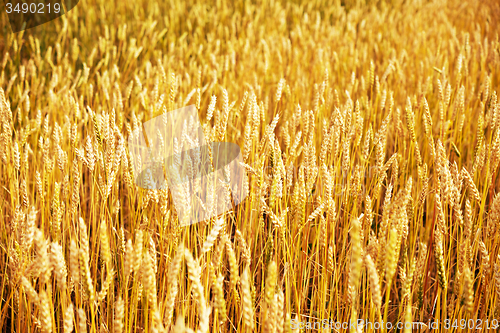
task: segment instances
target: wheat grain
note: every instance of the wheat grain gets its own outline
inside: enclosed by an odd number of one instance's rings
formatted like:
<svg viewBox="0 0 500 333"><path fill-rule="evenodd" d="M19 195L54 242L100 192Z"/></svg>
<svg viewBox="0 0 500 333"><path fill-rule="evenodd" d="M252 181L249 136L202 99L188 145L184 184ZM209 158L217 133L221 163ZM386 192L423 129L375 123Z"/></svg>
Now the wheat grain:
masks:
<svg viewBox="0 0 500 333"><path fill-rule="evenodd" d="M39 296L35 289L34 289L32 285L26 277L22 276L21 279L21 285L23 286L24 290L28 296L31 302L38 304L39 300Z"/></svg>
<svg viewBox="0 0 500 333"><path fill-rule="evenodd" d="M215 292L215 307L217 308L219 321L220 321L222 325L226 320L227 313L226 310L226 303L224 298L223 287L222 285L223 281L223 276L219 276L216 280L214 284L213 284Z"/></svg>
<svg viewBox="0 0 500 333"><path fill-rule="evenodd" d="M435 231L434 250L435 258L436 262L438 279L440 287L445 291L447 287L447 282L443 251L442 236L441 232L438 230Z"/></svg>
<svg viewBox="0 0 500 333"><path fill-rule="evenodd" d="M80 308L80 309L77 310L78 318L78 332L86 333L87 331L87 322L86 315L84 310Z"/></svg>
<svg viewBox="0 0 500 333"><path fill-rule="evenodd" d="M74 322L74 307L72 303L71 302L64 313L64 324L63 329L64 327L64 333L70 333L73 331L74 325L73 320Z"/></svg>
<svg viewBox="0 0 500 333"><path fill-rule="evenodd" d="M42 289L39 294L40 304L40 314L39 312L40 317L42 332L52 332L53 330L53 326L51 310L51 301L48 296L46 291Z"/></svg>
<svg viewBox="0 0 500 333"><path fill-rule="evenodd" d="M464 296L465 300L464 302L467 313L468 311L471 315L473 311L474 294L473 285L473 280L471 275L472 273L467 265L464 272Z"/></svg>
<svg viewBox="0 0 500 333"><path fill-rule="evenodd" d="M51 254L50 259L52 267L56 277L57 282L61 292L65 292L67 285L66 281L67 275L67 270L63 252L62 246L56 243L51 243Z"/></svg>
<svg viewBox="0 0 500 333"><path fill-rule="evenodd" d="M366 266L369 272L370 284L371 294L373 303L378 312L381 310L382 299L380 287L379 276L374 263L370 255L368 253L365 257Z"/></svg>
<svg viewBox="0 0 500 333"><path fill-rule="evenodd" d="M218 236L220 231L224 226L225 220L222 218L218 219L217 219L214 225L214 226L207 237L207 238L203 244L202 250L202 254L208 252L213 245Z"/></svg>

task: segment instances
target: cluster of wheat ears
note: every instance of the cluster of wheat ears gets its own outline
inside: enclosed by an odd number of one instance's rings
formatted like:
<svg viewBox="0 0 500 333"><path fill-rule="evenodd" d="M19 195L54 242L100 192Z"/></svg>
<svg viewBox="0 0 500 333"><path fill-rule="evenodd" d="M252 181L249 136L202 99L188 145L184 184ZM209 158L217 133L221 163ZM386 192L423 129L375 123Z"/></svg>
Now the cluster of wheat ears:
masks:
<svg viewBox="0 0 500 333"><path fill-rule="evenodd" d="M500 202L498 168L500 160L500 45L499 41L500 7L496 1L453 0L361 1L206 1L121 1L83 0L65 16L24 32L10 34L6 12L0 14L0 304L0 330L7 332L292 332L291 322L368 320L384 322L471 319L493 322L500 317ZM196 106L207 142L226 141L240 145L248 178L248 198L222 215L188 226L181 226L168 189L148 190L137 187L127 139L144 121L187 105Z"/></svg>

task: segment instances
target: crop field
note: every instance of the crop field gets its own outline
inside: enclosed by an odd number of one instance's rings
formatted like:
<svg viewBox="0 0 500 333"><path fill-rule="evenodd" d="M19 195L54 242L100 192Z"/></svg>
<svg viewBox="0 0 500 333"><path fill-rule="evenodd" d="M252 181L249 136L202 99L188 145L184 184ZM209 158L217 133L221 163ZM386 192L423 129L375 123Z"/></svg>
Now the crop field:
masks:
<svg viewBox="0 0 500 333"><path fill-rule="evenodd" d="M300 0L120 1L82 0L65 15L30 29L14 33L4 5L0 20L0 332L202 332L458 332L497 331L500 326L500 89L500 3L495 0L330 0ZM244 170L245 197L217 196L228 208L187 225L179 213L195 199L210 208L185 185L179 201L171 187L151 188L140 186L141 163L132 152L128 141L150 120L188 106L196 115L183 123L181 142L165 142L177 151L201 134L206 143L227 142L240 146L240 161L222 169L223 178L230 182L229 168ZM198 160L189 158L188 174L193 175ZM221 180L215 186L227 191L229 184ZM167 175L165 160L159 169Z"/></svg>

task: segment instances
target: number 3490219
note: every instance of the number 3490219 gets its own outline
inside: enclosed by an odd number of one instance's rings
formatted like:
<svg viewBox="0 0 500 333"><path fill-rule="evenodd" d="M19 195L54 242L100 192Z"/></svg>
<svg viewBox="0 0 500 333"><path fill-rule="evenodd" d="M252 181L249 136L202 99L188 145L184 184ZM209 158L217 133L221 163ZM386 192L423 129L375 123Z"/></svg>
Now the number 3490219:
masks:
<svg viewBox="0 0 500 333"><path fill-rule="evenodd" d="M9 3L6 4L6 11L8 14L13 13L29 13L33 14L56 13L60 13L61 7L59 3L52 4L52 6L50 2L46 4L42 3L24 3L20 4L20 3L15 4Z"/></svg>

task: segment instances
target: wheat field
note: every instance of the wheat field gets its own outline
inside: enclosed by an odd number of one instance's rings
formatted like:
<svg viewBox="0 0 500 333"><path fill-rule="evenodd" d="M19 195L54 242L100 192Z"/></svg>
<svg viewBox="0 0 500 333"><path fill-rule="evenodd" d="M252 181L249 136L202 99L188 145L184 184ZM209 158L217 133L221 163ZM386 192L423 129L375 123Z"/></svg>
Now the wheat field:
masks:
<svg viewBox="0 0 500 333"><path fill-rule="evenodd" d="M496 0L292 1L265 0L167 1L119 1L81 0L75 8L55 21L18 33L11 33L6 12L0 13L0 236L0 327L2 332L379 332L493 331L500 325L500 185L498 170L500 159L500 5ZM225 214L182 227L168 189L150 190L138 188L126 139L146 120L188 105L195 105L207 140L233 142L240 146L248 179L248 197ZM319 327L314 324L325 320L337 322L423 322L420 327Z"/></svg>

